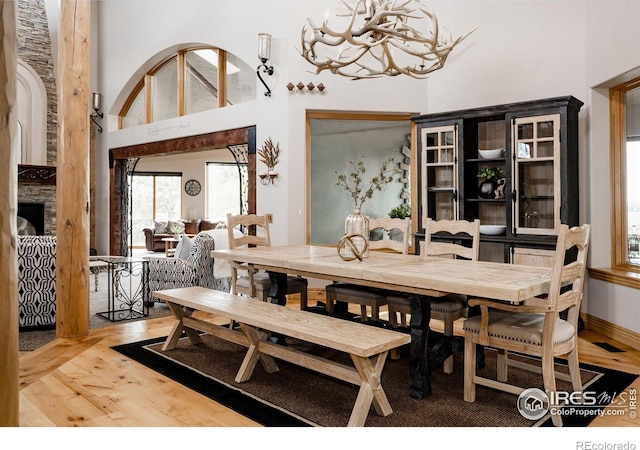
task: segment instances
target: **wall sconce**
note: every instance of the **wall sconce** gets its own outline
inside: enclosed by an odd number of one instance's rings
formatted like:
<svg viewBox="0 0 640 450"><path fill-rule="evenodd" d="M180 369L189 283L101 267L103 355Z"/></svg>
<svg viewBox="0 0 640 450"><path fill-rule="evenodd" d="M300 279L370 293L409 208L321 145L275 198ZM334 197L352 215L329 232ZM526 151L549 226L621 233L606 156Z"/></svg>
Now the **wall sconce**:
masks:
<svg viewBox="0 0 640 450"><path fill-rule="evenodd" d="M271 76L274 72L273 66L268 66L266 64L270 57L271 39L271 35L266 33L258 33L259 40L258 45L258 56L262 63L257 69L257 75L260 80L266 89L265 96L270 97L271 95L271 91L262 77L260 73L260 68L265 73Z"/></svg>
<svg viewBox="0 0 640 450"><path fill-rule="evenodd" d="M104 117L104 113L100 112L102 101L102 94L94 92L92 95L92 106L95 112L90 113L90 118L97 127L99 133L103 133L103 129L97 121L98 118L101 119Z"/></svg>
<svg viewBox="0 0 640 450"><path fill-rule="evenodd" d="M261 161L267 166L267 172L262 172L258 173L259 178L262 185L273 184L278 175L275 169L279 156L279 144L274 145L270 137L264 143L264 147L257 151Z"/></svg>
<svg viewBox="0 0 640 450"><path fill-rule="evenodd" d="M278 176L277 172L273 171L269 171L267 172L261 172L258 174L260 178L260 182L261 184L267 186L265 185L273 184L274 180Z"/></svg>

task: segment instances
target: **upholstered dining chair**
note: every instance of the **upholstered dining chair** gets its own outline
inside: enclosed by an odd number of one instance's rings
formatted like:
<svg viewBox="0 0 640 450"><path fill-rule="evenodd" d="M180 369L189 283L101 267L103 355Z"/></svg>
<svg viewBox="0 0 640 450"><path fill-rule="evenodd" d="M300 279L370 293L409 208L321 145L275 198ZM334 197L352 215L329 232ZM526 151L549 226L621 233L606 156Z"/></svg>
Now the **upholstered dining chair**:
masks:
<svg viewBox="0 0 640 450"><path fill-rule="evenodd" d="M479 252L479 231L480 221L477 219L473 221L457 220L444 220L436 221L428 218L425 227L425 240L421 242L420 255L426 257L438 257L461 258L477 261ZM456 294L449 294L442 297L431 297L431 318L443 321L444 325L444 337L453 338L454 321L465 316L467 312L467 296ZM393 293L387 296L390 325L396 329L399 325L397 317L399 313L401 318L400 324L406 327L406 315L411 312L409 298L401 293ZM432 239L438 233L447 234L453 236L463 235L471 238L470 246L463 245L461 241L454 240L440 241ZM445 359L443 367L445 373L453 373L453 354ZM392 352L392 357L397 358L397 352Z"/></svg>
<svg viewBox="0 0 640 450"><path fill-rule="evenodd" d="M366 321L370 318L367 313L367 306L371 309L371 320L378 321L380 306L385 306L388 292L384 290L355 285L347 283L339 282L326 286L326 310L330 313L334 313L334 304L338 302L353 303L359 304L361 309L361 321ZM390 251L407 255L409 249L410 219L388 218L369 218L370 233L382 232L382 239L370 240L368 248L372 251ZM391 238L396 230L402 232L402 240Z"/></svg>
<svg viewBox="0 0 640 450"><path fill-rule="evenodd" d="M544 389L547 395L556 391L556 377L561 379L561 375L555 372L554 358L567 354L570 378L574 392L582 392L579 364L577 339L579 315L585 279L586 261L590 236L590 225L570 228L566 225L560 225L553 262L551 283L547 294L529 299L518 305L487 299L469 299L469 306L478 305L482 314L466 319L463 325L465 333L464 386L464 401L475 402L477 384L519 395L529 387L520 387L508 383L508 365L542 373ZM477 344L497 349L497 381L477 375L475 361L476 355L475 348ZM510 360L509 351L541 358L541 365ZM562 417L558 414L552 414L552 421L555 426L562 426ZM560 314L566 311L566 319ZM570 256L577 250L576 257Z"/></svg>
<svg viewBox="0 0 640 450"><path fill-rule="evenodd" d="M227 225L230 249L246 246L271 246L269 223L266 215L259 216L254 214L242 215L227 214ZM258 298L267 302L271 284L268 273L259 272L252 267L245 264L230 262L231 270L231 292ZM303 310L307 307L308 281L304 278L290 274L287 278L287 288L286 295L300 294L300 306ZM245 230L240 237L234 232L239 226Z"/></svg>

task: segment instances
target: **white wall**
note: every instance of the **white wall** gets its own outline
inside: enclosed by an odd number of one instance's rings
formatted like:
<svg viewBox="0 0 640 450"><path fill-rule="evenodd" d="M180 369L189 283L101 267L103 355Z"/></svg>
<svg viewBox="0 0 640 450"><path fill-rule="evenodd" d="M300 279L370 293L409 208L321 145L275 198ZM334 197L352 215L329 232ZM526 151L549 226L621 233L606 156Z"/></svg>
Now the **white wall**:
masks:
<svg viewBox="0 0 640 450"><path fill-rule="evenodd" d="M299 56L300 34L308 16L320 21L328 7L335 9L340 3L336 0L317 1L279 0L190 1L186 2L101 0L99 4L99 90L103 92L106 109L111 115L107 132L100 141L104 156L101 168L103 181L99 186L98 217L108 217L108 177L106 157L108 148L256 124L258 146L269 136L281 146L281 161L277 168L280 175L274 185L257 187L257 211L274 213L273 245L305 241L306 161L305 111L311 109L429 113L567 95L572 95L586 103L580 113L581 221L594 223L592 260L604 264L609 245L608 208L607 140L602 133L609 127L607 114L590 115L597 97L590 89L623 71L640 65L637 25L640 12L639 1L429 1L443 24L456 36L477 26L477 30L452 52L444 68L423 81L400 77L355 81L327 73L314 75L312 66ZM135 75L147 69L156 53L190 43L202 43L221 47L257 66L257 33L266 31L273 35L272 61L276 73L267 80L273 92L271 99L262 96L263 89L256 78L258 97L255 102L116 132L115 117ZM597 295L586 302L591 313L640 333L639 306L630 300L638 291L608 285L599 290L591 280L589 286ZM325 93L288 92L286 83L324 83ZM108 223L98 228L99 247L105 250L108 245ZM616 316L607 308L615 303Z"/></svg>
<svg viewBox="0 0 640 450"><path fill-rule="evenodd" d="M609 117L608 88L640 75L640 1L620 1L613 4L606 2L588 2L585 38L586 86L590 88L588 102L589 118L587 128L586 156L590 163L584 172L586 192L582 199L586 204L586 221L592 224L592 232L595 237L592 241L590 251L590 266L605 268L611 266L610 218L611 204L609 149ZM587 309L590 314L635 332L640 332L640 294L638 290L598 280L589 279L587 286Z"/></svg>

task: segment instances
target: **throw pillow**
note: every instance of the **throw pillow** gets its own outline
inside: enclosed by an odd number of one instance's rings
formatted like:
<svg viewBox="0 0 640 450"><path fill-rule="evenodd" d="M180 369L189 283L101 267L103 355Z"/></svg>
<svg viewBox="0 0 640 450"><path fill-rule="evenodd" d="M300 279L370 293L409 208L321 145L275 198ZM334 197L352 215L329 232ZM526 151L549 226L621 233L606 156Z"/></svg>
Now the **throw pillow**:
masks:
<svg viewBox="0 0 640 450"><path fill-rule="evenodd" d="M200 224L200 230L203 231L215 229L218 223L219 222L214 222L206 220L202 220Z"/></svg>
<svg viewBox="0 0 640 450"><path fill-rule="evenodd" d="M190 234L197 234L199 231L199 226L200 220L192 220L190 221L184 221L185 229L185 233Z"/></svg>
<svg viewBox="0 0 640 450"><path fill-rule="evenodd" d="M165 234L168 232L167 229L168 222L164 221L154 221L154 233L159 234Z"/></svg>
<svg viewBox="0 0 640 450"><path fill-rule="evenodd" d="M181 234L185 232L185 224L179 221L173 221L169 220L168 223L167 228L169 233L176 234Z"/></svg>
<svg viewBox="0 0 640 450"><path fill-rule="evenodd" d="M216 227L216 229L227 229L227 224L224 222L219 222Z"/></svg>
<svg viewBox="0 0 640 450"><path fill-rule="evenodd" d="M192 249L193 245L193 239L187 236L183 236L178 244L177 244L175 252L175 258L185 260L189 255Z"/></svg>

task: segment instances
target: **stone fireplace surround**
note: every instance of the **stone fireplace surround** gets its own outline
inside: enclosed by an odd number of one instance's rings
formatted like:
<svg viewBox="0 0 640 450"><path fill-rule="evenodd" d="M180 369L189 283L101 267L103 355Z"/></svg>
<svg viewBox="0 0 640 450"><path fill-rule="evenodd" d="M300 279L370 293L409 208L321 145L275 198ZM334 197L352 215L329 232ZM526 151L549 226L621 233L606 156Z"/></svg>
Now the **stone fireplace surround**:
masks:
<svg viewBox="0 0 640 450"><path fill-rule="evenodd" d="M56 198L55 167L45 166L28 166L20 165L18 171L18 209L21 205L44 204L43 230L37 234L52 235L56 235Z"/></svg>

